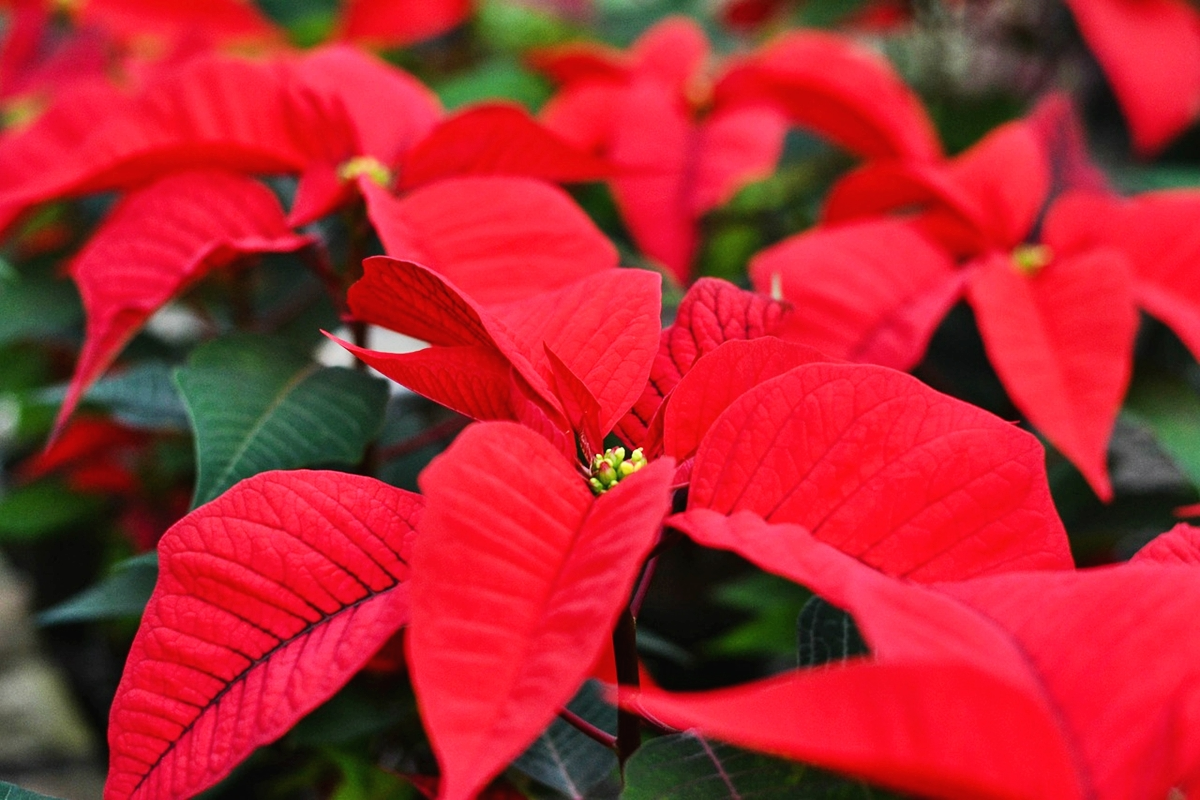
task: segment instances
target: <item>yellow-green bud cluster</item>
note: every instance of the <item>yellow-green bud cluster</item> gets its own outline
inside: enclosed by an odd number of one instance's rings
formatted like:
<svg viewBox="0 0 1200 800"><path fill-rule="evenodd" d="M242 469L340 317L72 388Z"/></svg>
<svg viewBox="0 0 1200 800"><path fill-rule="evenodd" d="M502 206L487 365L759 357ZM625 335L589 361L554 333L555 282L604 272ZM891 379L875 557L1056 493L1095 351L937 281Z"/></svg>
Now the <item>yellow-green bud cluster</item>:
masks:
<svg viewBox="0 0 1200 800"><path fill-rule="evenodd" d="M337 173L340 180L349 181L361 176L365 176L378 185L384 188L390 186L394 176L387 166L374 157L368 156L359 156L349 159L340 166Z"/></svg>
<svg viewBox="0 0 1200 800"><path fill-rule="evenodd" d="M1019 272L1031 276L1035 274L1050 263L1053 258L1053 254L1050 248L1044 245L1020 245L1012 253L1012 262Z"/></svg>
<svg viewBox="0 0 1200 800"><path fill-rule="evenodd" d="M594 456L590 468L588 484L594 495L599 496L615 485L621 480L646 466L647 461L641 448L636 448L626 459L626 450L621 446L607 450L603 455Z"/></svg>

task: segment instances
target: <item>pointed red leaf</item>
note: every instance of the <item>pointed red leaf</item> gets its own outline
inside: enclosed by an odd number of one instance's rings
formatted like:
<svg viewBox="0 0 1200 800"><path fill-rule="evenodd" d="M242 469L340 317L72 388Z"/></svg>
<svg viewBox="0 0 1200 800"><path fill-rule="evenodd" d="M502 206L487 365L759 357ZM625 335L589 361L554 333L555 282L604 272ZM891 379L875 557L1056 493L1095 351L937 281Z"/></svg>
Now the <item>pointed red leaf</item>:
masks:
<svg viewBox="0 0 1200 800"><path fill-rule="evenodd" d="M660 276L643 270L606 270L558 289L512 303L485 308L435 272L411 263L380 257L364 261L364 277L349 289L348 302L356 317L431 343L430 350L396 356L351 348L364 361L400 383L475 418L494 419L489 413L502 410L504 419L520 419L521 407L514 399L527 393L549 412L561 414L561 407L552 387L552 369L544 351L548 345L599 401L602 433L607 433L640 392L649 371L659 330L658 315L645 312L659 306ZM438 360L443 355L450 361L462 358L468 353L472 363L486 361L490 366L484 379L471 385L483 391L484 381L492 387L484 395L468 394L452 382L458 378L439 373ZM505 363L521 378L505 378ZM456 407L450 401L471 401L470 408ZM463 370L455 365L454 376L462 376Z"/></svg>
<svg viewBox="0 0 1200 800"><path fill-rule="evenodd" d="M1062 92L1052 92L1042 98L1025 119L1045 150L1053 178L1053 195L1069 191L1083 191L1104 194L1112 191L1108 181L1102 170L1091 161L1083 124L1070 97Z"/></svg>
<svg viewBox="0 0 1200 800"><path fill-rule="evenodd" d="M550 347L546 345L545 352L552 371L553 386L571 430L577 432L578 450L585 454L598 454L604 452L603 441L604 436L599 427L601 409L598 401L581 379L558 357ZM574 457L575 453L567 452L568 457Z"/></svg>
<svg viewBox="0 0 1200 800"><path fill-rule="evenodd" d="M244 0L207 0L201 3L180 3L173 0L88 0L79 7L77 24L99 26L125 38L160 36L176 40L199 35L215 43L267 41L281 38L279 29L252 3Z"/></svg>
<svg viewBox="0 0 1200 800"><path fill-rule="evenodd" d="M509 105L489 104L472 107L447 118L413 148L404 159L400 172L400 188L411 188L442 178L467 175L519 175L557 182L576 182L597 180L613 172L610 164L575 146L535 120L522 108Z"/></svg>
<svg viewBox="0 0 1200 800"><path fill-rule="evenodd" d="M965 278L948 254L904 222L881 220L813 230L786 240L754 256L748 269L758 291L772 291L776 286L795 310L786 324L786 336L837 358L908 370L919 362L938 324L961 295Z"/></svg>
<svg viewBox="0 0 1200 800"><path fill-rule="evenodd" d="M899 788L951 797L959 794L937 782L961 774L954 765L935 763L948 748L987 748L999 754L1027 730L1042 745L1028 755L1038 766L1000 774L994 768L996 756L961 763L977 765L966 772L1002 797L1043 796L1025 781L1056 775L1054 796L1112 798L1161 796L1175 787L1194 790L1200 767L1200 738L1193 733L1200 697L1192 666L1200 655L1200 642L1188 634L1200 609L1200 590L1189 570L1153 565L1129 565L1084 572L1010 573L927 587L891 580L818 544L797 526L766 526L744 514L739 521L687 514L680 523L706 543L735 550L766 568L798 580L853 614L880 668L872 675L859 667L796 672L796 698L774 695L776 714L754 699L762 685L735 689L733 703L710 703L708 697L668 699L671 722L705 727L710 712L720 736L872 777L883 777ZM925 703L940 695L939 705L961 699L973 707L979 702L979 680L942 682L947 668L965 669L1016 691L999 693L972 715L974 725L939 728L935 737L878 739L858 723L848 728L824 727L824 746L798 727L769 745L762 732L787 727L793 704L808 701L822 674L858 673L844 683L836 718L864 718L912 732L929 730ZM896 667L917 664L930 677L895 692ZM1145 658L1164 641L1177 643L1173 658ZM746 698L740 724L732 712ZM1015 706L1024 707L1017 719L1007 718ZM890 777L878 772L890 764Z"/></svg>
<svg viewBox="0 0 1200 800"><path fill-rule="evenodd" d="M624 109L625 99L625 88L623 84L589 82L574 86L569 86L547 101L540 113L540 119L547 128L580 149L600 156L606 151L613 138L616 125Z"/></svg>
<svg viewBox="0 0 1200 800"><path fill-rule="evenodd" d="M461 24L471 14L472 0L348 0L340 33L341 37L354 42L381 47L395 47L407 45L442 34Z"/></svg>
<svg viewBox="0 0 1200 800"><path fill-rule="evenodd" d="M436 181L398 199L377 186L364 186L368 214L390 256L418 262L448 277L457 286L483 304L511 301L562 286L597 272L618 266L616 249L565 192L554 186L526 178L504 177L464 177Z"/></svg>
<svg viewBox="0 0 1200 800"><path fill-rule="evenodd" d="M646 30L632 46L630 53L633 64L633 71L640 75L653 77L677 93L686 94L690 83L701 76L702 70L709 55L709 42L701 26L692 18L681 16L673 16L662 20Z"/></svg>
<svg viewBox="0 0 1200 800"><path fill-rule="evenodd" d="M1096 250L1077 254L1066 253L1031 277L1021 274L1009 259L998 255L981 264L969 283L968 294L988 356L1014 403L1038 430L1080 469L1098 496L1107 501L1112 494L1107 469L1107 446L1132 370L1133 346L1138 323L1128 265L1114 250Z"/></svg>
<svg viewBox="0 0 1200 800"><path fill-rule="evenodd" d="M587 677L627 600L638 570L652 547L670 503L669 484L674 467L669 460L655 462L595 500L576 468L536 433L511 423L489 423L468 428L419 478L428 506L414 553L413 619L407 644L414 685L424 722L443 771L442 798L469 798L537 736Z"/></svg>
<svg viewBox="0 0 1200 800"><path fill-rule="evenodd" d="M620 83L628 79L634 62L627 54L613 47L592 41L578 41L534 50L526 57L531 66L544 73L553 81L568 87L577 83L600 81Z"/></svg>
<svg viewBox="0 0 1200 800"><path fill-rule="evenodd" d="M726 341L752 339L773 334L777 330L788 311L787 306L764 295L743 290L725 281L712 278L700 278L687 292L680 304L673 324L662 332L651 368L649 379L627 415L618 424L618 433L625 442L635 446L643 444L650 423L664 398L699 359Z"/></svg>
<svg viewBox="0 0 1200 800"><path fill-rule="evenodd" d="M111 760L105 799L192 797L219 780L259 745L271 742L341 687L408 618L407 558L423 498L368 478L329 472L269 472L250 478L181 520L164 535L159 546L159 578L136 637L110 715L109 741Z"/></svg>
<svg viewBox="0 0 1200 800"><path fill-rule="evenodd" d="M651 425L651 435L646 448L653 453L662 452L680 462L691 457L712 424L728 406L744 393L765 380L778 376L799 365L832 360L815 349L768 336L744 341L733 340L722 344L711 353L699 359L691 370L684 376L660 408Z"/></svg>
<svg viewBox="0 0 1200 800"><path fill-rule="evenodd" d="M1102 67L1127 118L1136 150L1144 156L1158 150L1195 119L1200 109L1200 15L1185 2L1178 0L1067 0L1081 32Z"/></svg>
<svg viewBox="0 0 1200 800"><path fill-rule="evenodd" d="M878 367L811 363L764 382L732 403L711 427L696 453L688 508L708 508L727 514L746 509L774 522L791 522L809 527L817 537L885 572L921 581L955 579L1002 570L1070 568L1072 562L1065 535L1049 494L1040 445L1032 436L975 407L936 392L907 375Z"/></svg>
<svg viewBox="0 0 1200 800"><path fill-rule="evenodd" d="M436 96L414 77L382 60L347 46L330 46L313 51L296 63L296 72L302 84L328 99L342 104L357 133L358 150L353 154L372 156L386 165L395 164L404 153L429 133L436 125L441 115L441 106Z"/></svg>
<svg viewBox="0 0 1200 800"><path fill-rule="evenodd" d="M294 86L285 67L222 57L197 58L152 84L128 103L120 103L107 113L94 113L94 104L83 110L65 110L54 123L55 138L38 142L34 158L27 157L28 149L0 156L0 207L22 207L50 199L132 186L149 181L165 172L194 167L221 167L244 172L299 172L315 161L337 161L340 154L353 151L353 135L344 119L317 97Z"/></svg>
<svg viewBox="0 0 1200 800"><path fill-rule="evenodd" d="M609 157L628 171L612 181L613 194L631 236L645 255L658 262L681 283L686 283L691 273L691 264L697 245L696 217L690 205L692 195L688 171L696 152L698 135L679 99L661 82L643 78L625 90L614 128Z"/></svg>
<svg viewBox="0 0 1200 800"><path fill-rule="evenodd" d="M894 156L919 160L936 160L941 150L932 125L915 93L908 88L884 59L844 37L826 33L807 31L786 34L756 53L736 62L719 82L714 93L718 105L768 101L780 107L793 123L813 130L854 153L870 158Z"/></svg>
<svg viewBox="0 0 1200 800"><path fill-rule="evenodd" d="M80 289L87 320L86 338L72 382L57 419L59 429L90 384L113 362L122 348L153 313L211 270L229 265L245 254L296 250L311 243L311 238L292 234L274 195L264 186L248 178L217 171L178 172L124 198L69 267Z"/></svg>
<svg viewBox="0 0 1200 800"><path fill-rule="evenodd" d="M732 198L740 188L751 181L769 176L774 170L782 153L788 121L777 111L767 106L717 110L700 125L696 149L695 164L687 199L690 210L697 216L720 206Z"/></svg>
<svg viewBox="0 0 1200 800"><path fill-rule="evenodd" d="M1109 248L1122 252L1133 267L1136 295L1139 306L1171 328L1194 354L1200 354L1200 275L1194 267L1200 254L1200 193L1188 190L1147 193L1128 200L1071 192L1056 201L1053 220L1061 237L1071 239L1071 246Z"/></svg>
<svg viewBox="0 0 1200 800"><path fill-rule="evenodd" d="M1153 563L1167 565L1200 565L1200 528L1184 523L1178 523L1171 530L1156 537L1143 547L1131 558L1130 563Z"/></svg>
<svg viewBox="0 0 1200 800"><path fill-rule="evenodd" d="M875 784L926 797L951 798L1081 797L1079 781L1070 768L1070 754L1053 720L1045 715L1041 705L1003 681L960 665L924 664L881 665L860 663L840 668L793 673L729 689L693 694L674 694L661 690L643 690L626 705L668 726L699 731L721 740L847 773ZM986 735L979 730L986 720Z"/></svg>

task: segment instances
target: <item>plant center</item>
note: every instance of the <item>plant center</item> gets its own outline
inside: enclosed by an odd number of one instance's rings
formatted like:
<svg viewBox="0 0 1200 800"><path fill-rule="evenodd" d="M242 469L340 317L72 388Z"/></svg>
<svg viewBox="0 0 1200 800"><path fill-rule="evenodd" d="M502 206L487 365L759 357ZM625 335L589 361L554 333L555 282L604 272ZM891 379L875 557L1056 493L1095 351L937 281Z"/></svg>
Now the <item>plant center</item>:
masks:
<svg viewBox="0 0 1200 800"><path fill-rule="evenodd" d="M337 173L340 180L349 181L361 176L365 176L373 182L384 188L389 187L393 179L393 175L390 169L377 159L371 156L358 156L348 160L339 166Z"/></svg>
<svg viewBox="0 0 1200 800"><path fill-rule="evenodd" d="M626 459L626 450L622 446L606 450L604 454L594 456L590 465L588 483L594 495L598 496L609 490L623 479L645 467L648 462L643 453L642 448L636 448Z"/></svg>
<svg viewBox="0 0 1200 800"><path fill-rule="evenodd" d="M1012 251L1011 258L1012 262L1018 271L1027 276L1035 275L1043 268L1049 264L1053 256L1052 251L1047 245L1020 245Z"/></svg>

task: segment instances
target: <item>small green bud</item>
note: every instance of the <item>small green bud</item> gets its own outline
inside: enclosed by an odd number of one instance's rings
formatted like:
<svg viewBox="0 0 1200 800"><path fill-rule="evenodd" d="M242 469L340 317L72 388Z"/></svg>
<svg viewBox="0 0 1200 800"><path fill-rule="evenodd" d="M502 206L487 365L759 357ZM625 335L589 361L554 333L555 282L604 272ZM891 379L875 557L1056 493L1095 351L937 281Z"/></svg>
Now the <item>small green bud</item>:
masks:
<svg viewBox="0 0 1200 800"><path fill-rule="evenodd" d="M616 447L594 456L591 460L588 480L588 484L594 494L598 496L609 489L624 478L640 470L648 463L641 448L637 448L626 458L627 452L624 447Z"/></svg>
<svg viewBox="0 0 1200 800"><path fill-rule="evenodd" d="M1014 249L1011 256L1013 264L1019 272L1028 276L1032 276L1050 263L1053 257L1051 249L1045 245L1021 245Z"/></svg>

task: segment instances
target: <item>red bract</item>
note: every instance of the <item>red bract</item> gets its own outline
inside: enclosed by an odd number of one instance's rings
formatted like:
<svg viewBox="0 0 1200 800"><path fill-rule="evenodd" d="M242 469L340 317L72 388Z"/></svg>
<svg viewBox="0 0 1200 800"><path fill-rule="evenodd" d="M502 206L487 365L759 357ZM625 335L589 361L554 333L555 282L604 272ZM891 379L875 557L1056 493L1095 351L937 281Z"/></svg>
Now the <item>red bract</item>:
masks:
<svg viewBox="0 0 1200 800"><path fill-rule="evenodd" d="M1075 17L1080 31L1102 67L1127 118L1136 150L1144 155L1160 149L1193 121L1200 112L1200 16L1192 6L1181 0L1064 0Z"/></svg>
<svg viewBox="0 0 1200 800"><path fill-rule="evenodd" d="M442 768L441 798L472 798L486 782L529 745L576 692L601 653L627 600L640 566L654 544L670 504L671 460L656 461L595 498L575 466L536 433L513 423L488 423L469 428L420 477L428 505L414 552L412 591L413 616L407 641L408 655L423 719Z"/></svg>
<svg viewBox="0 0 1200 800"><path fill-rule="evenodd" d="M609 431L643 390L659 333L658 315L646 311L659 308L659 277L642 270L607 270L552 291L507 304L484 307L442 277L417 264L377 256L364 262L364 277L351 288L348 297L354 316L427 342L432 346L410 354L388 354L344 345L372 367L407 387L476 420L530 420L530 413L545 418L557 431L572 429L556 387L556 378L550 352L580 381L596 402L595 428L601 437Z"/></svg>
<svg viewBox="0 0 1200 800"><path fill-rule="evenodd" d="M471 0L347 0L339 35L348 40L372 46L396 47L409 44L444 33L463 22L471 11Z"/></svg>
<svg viewBox="0 0 1200 800"><path fill-rule="evenodd" d="M876 221L813 231L780 244L756 257L750 270L760 290L776 280L784 286L784 296L798 305L795 337L838 355L908 368L918 363L937 323L963 293L974 309L988 354L1015 405L1081 471L1102 500L1112 497L1106 466L1107 445L1130 375L1137 322L1131 264L1111 238L1090 234L1096 224L1079 202L1069 202L1073 180L1096 192L1098 181L1073 150L1070 123L1059 107L1039 112L1035 119L1002 126L956 160L943 164L870 165L851 175L832 192L826 214L835 220L924 203L927 210L910 223ZM1069 192L1067 196L1051 197L1051 187ZM1096 193L1094 203L1104 206L1106 195ZM962 259L962 270L954 269L953 255ZM1052 154L1066 163L1051 163Z"/></svg>
<svg viewBox="0 0 1200 800"><path fill-rule="evenodd" d="M768 570L797 581L853 614L872 655L839 667L801 671L747 686L694 696L647 692L636 703L653 717L679 727L696 727L716 737L846 772L899 789L937 797L1163 797L1175 789L1194 792L1200 768L1200 742L1191 723L1200 698L1194 667L1200 644L1190 633L1200 604L1200 591L1189 569L1133 565L1082 572L1011 573L925 587L889 578L818 542L799 525L767 525L749 513L730 518L692 510L672 521L703 544L733 550ZM1171 658L1145 659L1164 640L1179 644Z"/></svg>
<svg viewBox="0 0 1200 800"><path fill-rule="evenodd" d="M732 514L748 510L769 521L803 524L821 539L887 573L925 582L1022 569L1061 569L1073 566L1066 536L1052 504L1044 472L1041 447L1033 437L973 406L937 393L909 376L883 368L823 363L798 366L743 393L715 418L700 442L691 475L688 507ZM698 438L697 421L705 419L703 397L688 397L683 383L668 401L668 413L676 403L685 440ZM700 381L691 391L706 392L710 384ZM669 430L664 440L681 435Z"/></svg>
<svg viewBox="0 0 1200 800"><path fill-rule="evenodd" d="M1138 551L1131 559L1131 563L1150 563L1166 565L1200 565L1200 528L1184 523L1179 523L1169 531L1158 536Z"/></svg>
<svg viewBox="0 0 1200 800"><path fill-rule="evenodd" d="M86 340L55 427L60 429L89 385L109 366L127 342L156 310L213 269L228 266L247 253L292 251L310 244L312 239L291 233L273 193L248 178L216 171L180 172L125 197L71 264L70 270L79 287L87 317Z"/></svg>
<svg viewBox="0 0 1200 800"><path fill-rule="evenodd" d="M662 331L648 380L636 402L618 424L617 431L624 441L635 446L644 444L649 427L663 400L700 358L726 341L751 339L776 334L788 316L788 306L763 295L745 291L718 279L702 278L691 287L679 305L673 325Z"/></svg>
<svg viewBox="0 0 1200 800"><path fill-rule="evenodd" d="M604 153L623 166L641 173L613 179L613 190L634 238L642 249L683 282L689 277L697 242L696 223L702 215L727 201L745 183L769 173L779 158L787 120L810 128L861 155L932 158L939 152L931 127L918 101L883 61L844 39L822 34L791 34L729 67L710 90L703 70L709 44L694 22L672 18L645 32L628 54L596 46L574 45L541 54L534 63L564 85L543 113L548 125L580 145Z"/></svg>
<svg viewBox="0 0 1200 800"><path fill-rule="evenodd" d="M221 497L189 514L164 535L159 546L160 575L137 635L111 711L109 737L111 760L105 799L191 797L219 780L257 747L274 740L343 685L408 618L407 559L423 500L418 496L366 478L333 472L268 472L242 482Z"/></svg>
<svg viewBox="0 0 1200 800"><path fill-rule="evenodd" d="M362 188L369 214L388 253L401 254L438 272L480 303L489 304L513 301L569 284L586 276L617 267L617 251L565 192L551 185L524 178L468 177L444 179L397 198L377 186L364 184Z"/></svg>

